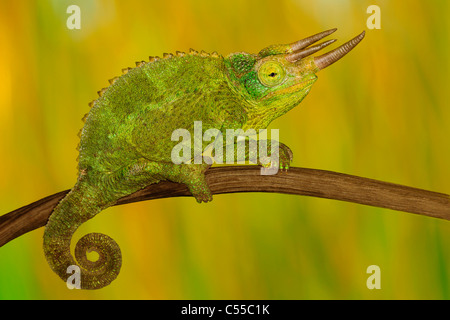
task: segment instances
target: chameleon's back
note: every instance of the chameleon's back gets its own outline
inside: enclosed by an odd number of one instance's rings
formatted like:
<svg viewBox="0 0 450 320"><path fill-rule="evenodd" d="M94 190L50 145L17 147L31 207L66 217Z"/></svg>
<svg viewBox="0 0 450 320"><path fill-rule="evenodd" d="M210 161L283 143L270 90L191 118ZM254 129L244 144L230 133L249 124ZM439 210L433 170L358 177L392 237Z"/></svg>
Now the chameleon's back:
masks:
<svg viewBox="0 0 450 320"><path fill-rule="evenodd" d="M87 117L81 135L79 163L79 170L93 169L97 172L111 172L129 162L144 156L156 161L170 161L170 151L175 143L170 140L173 131L178 128L192 128L194 121L203 121L204 125L213 127L219 125L220 119L214 119L220 104L220 92L225 95L231 95L225 74L223 58L215 54L194 54L167 55L162 59L153 59L149 62L138 63L136 68L123 69L127 72L120 77L113 80L111 85L100 92L100 97L93 102L93 106Z"/></svg>

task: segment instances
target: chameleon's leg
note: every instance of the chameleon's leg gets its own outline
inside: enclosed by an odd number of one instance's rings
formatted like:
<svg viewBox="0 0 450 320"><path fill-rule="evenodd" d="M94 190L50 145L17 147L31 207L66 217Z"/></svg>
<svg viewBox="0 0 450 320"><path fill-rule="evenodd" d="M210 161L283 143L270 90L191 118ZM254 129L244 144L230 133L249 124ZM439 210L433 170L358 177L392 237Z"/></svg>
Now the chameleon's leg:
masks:
<svg viewBox="0 0 450 320"><path fill-rule="evenodd" d="M164 162L141 159L132 166L127 174L127 179L120 178L131 187L136 185L142 188L150 184L155 183L161 180L167 180L184 184L187 186L194 197L199 203L212 201L212 195L205 178L205 172L211 165L206 163L198 164L188 163L190 164L175 164L171 162Z"/></svg>
<svg viewBox="0 0 450 320"><path fill-rule="evenodd" d="M120 179L123 180L123 184L127 184L127 188L131 189L136 186L140 188L146 187L150 184L155 183L161 180L167 180L184 184L187 186L194 197L199 203L204 202L208 202L212 200L212 195L205 178L205 172L211 165L206 163L198 164L188 163L190 164L175 164L171 162L152 161L152 160L141 159L129 168L131 169L125 174L128 177L124 180L123 173Z"/></svg>
<svg viewBox="0 0 450 320"><path fill-rule="evenodd" d="M163 163L162 166L162 170L161 175L166 179L171 181L185 184L194 197L199 203L212 201L212 194L206 180L205 176L205 172L211 165L205 163L201 164L183 164Z"/></svg>
<svg viewBox="0 0 450 320"><path fill-rule="evenodd" d="M181 182L186 184L192 194L199 203L212 201L212 194L208 185L206 181L205 175L205 171L211 166L207 164L182 164L180 168L181 174Z"/></svg>
<svg viewBox="0 0 450 320"><path fill-rule="evenodd" d="M208 202L212 200L212 195L205 178L205 173L211 165L206 163L198 164L191 163L187 164L175 164L171 162L167 162L148 160L142 158L132 166L130 166L128 171L124 174L119 175L123 185L126 185L127 190L135 188L137 190L162 180L169 180L171 181L185 184L194 197L199 203L204 202Z"/></svg>

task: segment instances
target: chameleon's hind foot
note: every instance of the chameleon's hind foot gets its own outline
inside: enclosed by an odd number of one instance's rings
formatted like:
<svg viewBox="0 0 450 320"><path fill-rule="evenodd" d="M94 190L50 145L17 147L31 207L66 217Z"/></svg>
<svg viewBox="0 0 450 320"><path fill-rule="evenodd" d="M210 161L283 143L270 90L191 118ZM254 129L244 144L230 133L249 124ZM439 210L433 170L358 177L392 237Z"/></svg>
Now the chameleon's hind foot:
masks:
<svg viewBox="0 0 450 320"><path fill-rule="evenodd" d="M212 201L213 197L210 189L207 183L205 175L206 170L212 165L204 164L184 164L179 167L180 173L174 181L184 183L189 189L189 190L198 203L207 202Z"/></svg>
<svg viewBox="0 0 450 320"><path fill-rule="evenodd" d="M205 203L212 201L213 197L211 192L206 182L199 185L192 186L188 186L190 191L198 203L206 202Z"/></svg>
<svg viewBox="0 0 450 320"><path fill-rule="evenodd" d="M193 167L190 167L190 172L189 179L184 182L188 187L192 195L196 200L199 203L212 201L213 197L210 189L207 183L205 176L205 172L210 166L205 168L202 166L197 166Z"/></svg>

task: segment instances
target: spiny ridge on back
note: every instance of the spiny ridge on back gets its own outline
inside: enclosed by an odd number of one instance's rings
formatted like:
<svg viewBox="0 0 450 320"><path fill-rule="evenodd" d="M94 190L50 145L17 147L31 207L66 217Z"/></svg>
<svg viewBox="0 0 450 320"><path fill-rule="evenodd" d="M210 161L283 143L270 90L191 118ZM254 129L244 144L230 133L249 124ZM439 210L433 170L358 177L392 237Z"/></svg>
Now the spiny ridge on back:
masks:
<svg viewBox="0 0 450 320"><path fill-rule="evenodd" d="M208 53L203 50L199 52L191 48L188 53L177 51L176 50L175 54L169 53L163 53L163 57L161 58L157 56L150 56L148 61L139 61L135 62L136 67L131 67L123 68L121 76L117 76L113 78L108 80L110 86L114 84L118 78L119 79L122 75L126 74L131 70L135 68L139 68L147 64L156 62L162 60L175 58L179 57L183 57L187 55L206 57L220 58L221 56L216 52ZM100 97L104 96L103 95L109 87L109 86L103 88L97 92ZM92 108L95 103L97 98L89 103L89 107ZM83 117L83 122L85 122L86 117Z"/></svg>

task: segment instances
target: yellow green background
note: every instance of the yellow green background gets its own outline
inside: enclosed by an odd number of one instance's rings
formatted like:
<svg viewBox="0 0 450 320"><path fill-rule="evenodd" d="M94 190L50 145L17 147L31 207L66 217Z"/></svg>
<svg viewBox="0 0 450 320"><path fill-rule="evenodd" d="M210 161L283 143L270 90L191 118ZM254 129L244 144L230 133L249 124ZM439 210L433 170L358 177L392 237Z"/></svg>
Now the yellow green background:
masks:
<svg viewBox="0 0 450 320"><path fill-rule="evenodd" d="M280 128L280 139L294 151L294 166L332 170L446 193L450 193L449 15L450 1L309 0L285 1L200 0L194 1L84 1L66 0L13 1L0 1L0 215L72 186L76 179L77 135L90 102L109 79L120 74L122 69L152 55L194 49L225 54L238 51L255 52L270 44L287 43L333 27L339 28L334 35L342 43L366 29L366 39L340 62L319 73L319 79L302 104L274 122L269 128ZM215 196L213 203L199 205L191 198L157 200L110 208L82 226L72 242L89 232L102 232L115 239L122 249L123 265L120 275L109 287L96 291L70 290L49 268L42 252L42 228L20 237L0 248L0 299L400 299L448 299L450 295L450 222L394 211L329 200L287 195L246 193ZM66 7L75 3L81 7L81 30L68 30ZM373 3L381 7L381 30L368 30L366 8ZM374 264L381 268L381 290L368 290L366 267Z"/></svg>

